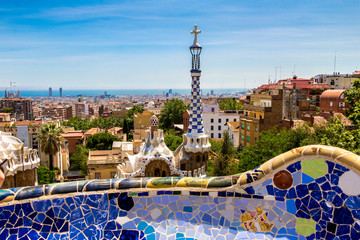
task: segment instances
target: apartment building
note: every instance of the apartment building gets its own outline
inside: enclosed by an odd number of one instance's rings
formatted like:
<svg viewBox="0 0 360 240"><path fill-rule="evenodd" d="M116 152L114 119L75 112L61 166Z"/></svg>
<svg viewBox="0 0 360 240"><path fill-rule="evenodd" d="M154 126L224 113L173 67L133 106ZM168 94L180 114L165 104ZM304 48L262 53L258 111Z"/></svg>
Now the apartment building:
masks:
<svg viewBox="0 0 360 240"><path fill-rule="evenodd" d="M256 141L258 141L260 132L272 129L280 123L282 119L282 115L283 93L281 89L279 90L274 90L267 92L263 92L260 94L252 94L250 97L250 104L244 106L244 114L240 118L240 132L239 136L240 138L239 143L243 146L247 146L255 144Z"/></svg>
<svg viewBox="0 0 360 240"><path fill-rule="evenodd" d="M202 117L203 115L203 123L205 134L206 134L212 139L222 139L224 130L227 130L226 123L229 122L234 122L239 121L240 117L240 113L242 113L242 111L220 111L218 105L219 104L205 104L204 103Z"/></svg>

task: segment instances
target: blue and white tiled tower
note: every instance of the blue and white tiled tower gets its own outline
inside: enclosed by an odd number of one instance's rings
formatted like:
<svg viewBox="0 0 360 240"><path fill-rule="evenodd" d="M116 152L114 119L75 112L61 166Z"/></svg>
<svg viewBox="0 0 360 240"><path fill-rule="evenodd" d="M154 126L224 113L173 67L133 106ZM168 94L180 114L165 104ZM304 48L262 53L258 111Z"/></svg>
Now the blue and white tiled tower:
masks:
<svg viewBox="0 0 360 240"><path fill-rule="evenodd" d="M210 146L209 138L204 132L203 122L202 117L201 94L200 87L200 78L201 74L200 65L200 55L202 48L197 40L197 36L201 31L197 29L197 25L195 25L194 29L190 33L195 35L193 45L190 46L190 50L192 57L192 67L191 71L192 82L190 113L190 117L189 121L188 132L184 135L184 139L183 144L186 152L191 155L190 161L187 165L186 169L191 172L191 175L196 176L202 176L206 174L205 171L207 168L208 153L210 150Z"/></svg>

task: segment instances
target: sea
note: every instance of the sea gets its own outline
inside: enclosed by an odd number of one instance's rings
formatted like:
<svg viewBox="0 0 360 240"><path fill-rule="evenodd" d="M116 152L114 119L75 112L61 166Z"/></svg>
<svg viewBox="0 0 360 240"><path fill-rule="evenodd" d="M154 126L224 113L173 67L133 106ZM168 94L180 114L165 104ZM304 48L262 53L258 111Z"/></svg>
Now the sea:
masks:
<svg viewBox="0 0 360 240"><path fill-rule="evenodd" d="M166 93L178 95L187 95L191 94L191 89L111 89L83 90L71 90L63 89L63 97L73 97L84 96L89 97L103 95L109 95L113 96L122 95L146 95L150 96L155 95L165 95ZM229 89L201 89L202 95L212 94L219 95L225 94L223 95L235 94L240 95L244 93L250 89L242 89L233 88ZM20 90L20 97L49 97L49 90ZM59 89L52 89L52 97L59 97ZM4 97L4 91L0 92L0 97ZM17 93L17 90L13 92Z"/></svg>

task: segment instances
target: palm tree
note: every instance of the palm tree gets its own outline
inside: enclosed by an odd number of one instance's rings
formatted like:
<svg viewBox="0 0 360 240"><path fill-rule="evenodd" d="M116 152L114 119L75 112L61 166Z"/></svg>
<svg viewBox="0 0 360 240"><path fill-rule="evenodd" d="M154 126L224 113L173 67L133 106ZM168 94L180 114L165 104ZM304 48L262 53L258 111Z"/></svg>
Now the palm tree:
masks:
<svg viewBox="0 0 360 240"><path fill-rule="evenodd" d="M50 123L48 124L44 124L40 129L40 133L37 139L35 140L39 141L41 151L48 155L49 155L50 162L49 166L50 170L53 170L53 158L56 153L60 150L61 142L62 144L63 139L60 134L64 131L61 127L57 127L55 123Z"/></svg>

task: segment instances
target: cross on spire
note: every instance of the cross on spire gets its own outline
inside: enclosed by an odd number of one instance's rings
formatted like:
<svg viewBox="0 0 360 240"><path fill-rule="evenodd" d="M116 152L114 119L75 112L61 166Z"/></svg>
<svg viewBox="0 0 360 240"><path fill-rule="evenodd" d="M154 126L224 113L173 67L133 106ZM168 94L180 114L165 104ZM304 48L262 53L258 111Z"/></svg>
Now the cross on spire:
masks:
<svg viewBox="0 0 360 240"><path fill-rule="evenodd" d="M194 30L190 31L192 32L190 33L195 35L193 45L197 45L198 43L197 38L197 34L201 33L201 30L197 30L197 24L194 25Z"/></svg>

